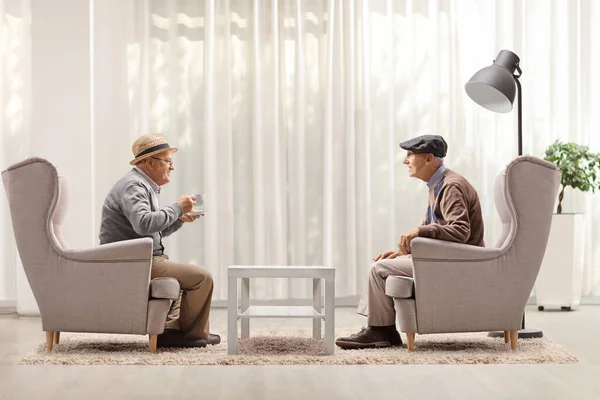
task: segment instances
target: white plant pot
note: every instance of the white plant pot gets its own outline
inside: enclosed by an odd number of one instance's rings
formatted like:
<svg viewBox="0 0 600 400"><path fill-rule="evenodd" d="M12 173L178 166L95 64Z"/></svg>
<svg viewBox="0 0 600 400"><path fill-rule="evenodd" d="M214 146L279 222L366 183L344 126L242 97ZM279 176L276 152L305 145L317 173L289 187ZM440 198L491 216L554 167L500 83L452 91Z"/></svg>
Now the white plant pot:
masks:
<svg viewBox="0 0 600 400"><path fill-rule="evenodd" d="M581 299L583 279L584 255L584 221L583 214L554 214L548 242L544 258L535 285L536 302L539 308L567 308L574 309L579 306Z"/></svg>

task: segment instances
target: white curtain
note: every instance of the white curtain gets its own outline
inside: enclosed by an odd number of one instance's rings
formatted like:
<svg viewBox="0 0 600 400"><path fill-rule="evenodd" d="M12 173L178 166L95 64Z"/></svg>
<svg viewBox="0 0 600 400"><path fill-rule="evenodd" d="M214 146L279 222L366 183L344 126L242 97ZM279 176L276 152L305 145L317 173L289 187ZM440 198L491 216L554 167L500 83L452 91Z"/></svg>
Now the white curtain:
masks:
<svg viewBox="0 0 600 400"><path fill-rule="evenodd" d="M6 166L21 160L29 155L30 105L31 98L30 77L31 56L30 49L30 1L14 0L0 0L0 170L4 170ZM0 192L0 309L14 309L16 294L16 276L17 253L8 209L3 188Z"/></svg>
<svg viewBox="0 0 600 400"><path fill-rule="evenodd" d="M522 58L524 152L538 156L556 138L590 145L594 151L600 151L599 80L592 72L600 68L600 49L594 41L599 32L600 4L591 0L495 0L368 1L328 0L203 0L106 0L93 2L93 99L96 227L104 195L129 166L131 144L140 133L164 132L172 144L179 146L172 182L160 193L163 205L175 201L180 194L206 193L208 216L167 239L167 251L173 259L207 265L216 279L215 299L226 298L226 268L232 264L265 264L330 265L336 268L336 291L342 297L360 294L372 255L395 248L399 235L419 223L425 212L427 192L424 183L408 178L398 143L421 133L438 132L450 143L446 165L467 177L479 191L485 220L487 245L494 245L500 229L492 194L493 177L516 155L516 112L497 115L474 104L464 93L464 84L477 69L490 64L500 49L510 49ZM565 211L586 213L585 294L600 294L600 195L566 192ZM252 290L252 296L266 299L310 296L309 282L258 280ZM3 118L2 151L9 138ZM8 84L4 62L1 76L3 91Z"/></svg>

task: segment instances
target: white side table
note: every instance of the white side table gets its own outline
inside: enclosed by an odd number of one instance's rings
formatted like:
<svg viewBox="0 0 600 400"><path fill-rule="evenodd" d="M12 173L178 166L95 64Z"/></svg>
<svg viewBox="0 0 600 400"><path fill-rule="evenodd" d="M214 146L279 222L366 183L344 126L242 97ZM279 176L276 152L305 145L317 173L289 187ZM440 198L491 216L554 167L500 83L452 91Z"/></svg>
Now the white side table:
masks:
<svg viewBox="0 0 600 400"><path fill-rule="evenodd" d="M324 353L329 355L334 353L334 329L335 269L331 267L317 266L255 266L233 265L228 267L228 327L227 348L230 355L237 354L238 348L238 341L237 320L241 318L241 338L249 338L249 318L313 318L313 338L321 339L321 318L325 322ZM313 278L313 306L249 306L250 278ZM323 313L321 301L322 289L321 279L325 279L325 310ZM238 308L238 279L242 280L241 293L241 301L240 308Z"/></svg>

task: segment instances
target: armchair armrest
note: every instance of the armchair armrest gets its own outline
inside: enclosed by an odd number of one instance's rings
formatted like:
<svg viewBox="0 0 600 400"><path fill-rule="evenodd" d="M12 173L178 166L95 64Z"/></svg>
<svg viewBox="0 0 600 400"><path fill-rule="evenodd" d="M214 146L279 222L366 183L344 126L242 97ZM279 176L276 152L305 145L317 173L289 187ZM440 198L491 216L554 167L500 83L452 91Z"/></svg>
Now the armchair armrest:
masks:
<svg viewBox="0 0 600 400"><path fill-rule="evenodd" d="M70 260L82 262L114 262L151 261L152 257L152 249L153 243L151 238L141 238L100 245L89 249L71 250L66 250L62 252L64 257Z"/></svg>
<svg viewBox="0 0 600 400"><path fill-rule="evenodd" d="M518 329L524 307L531 289L530 283L518 272L510 271L508 265L515 260L510 251L501 249L487 248L425 238L415 238L411 243L413 259L416 310L418 310L418 333L505 330Z"/></svg>
<svg viewBox="0 0 600 400"><path fill-rule="evenodd" d="M147 238L112 243L83 250L57 251L53 274L52 287L44 290L39 289L48 285L46 281L31 282L43 319L43 325L46 330L84 332L100 332L145 333L147 329L148 307L150 295L150 285L152 254L152 240Z"/></svg>
<svg viewBox="0 0 600 400"><path fill-rule="evenodd" d="M151 280L150 285L150 294L151 298L160 299L167 299L175 301L179 298L180 291L180 287L179 283L176 278L164 277L159 277Z"/></svg>
<svg viewBox="0 0 600 400"><path fill-rule="evenodd" d="M493 259L499 257L504 251L498 248L487 248L459 243L439 240L435 239L418 237L411 241L412 257L416 260L445 261L449 262L460 261L484 261Z"/></svg>

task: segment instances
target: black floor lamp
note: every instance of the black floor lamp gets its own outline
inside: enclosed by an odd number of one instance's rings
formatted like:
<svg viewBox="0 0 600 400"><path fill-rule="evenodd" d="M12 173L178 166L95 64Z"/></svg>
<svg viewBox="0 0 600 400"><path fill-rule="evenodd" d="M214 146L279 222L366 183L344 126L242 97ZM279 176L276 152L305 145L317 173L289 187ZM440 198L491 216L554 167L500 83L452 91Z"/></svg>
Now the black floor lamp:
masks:
<svg viewBox="0 0 600 400"><path fill-rule="evenodd" d="M518 155L522 156L522 112L521 85L519 80L522 71L519 66L520 59L516 54L508 50L501 50L498 54L492 65L483 68L476 72L470 80L465 84L465 91L472 100L481 106L491 111L502 113L506 113L512 110L516 91L517 95L518 117ZM543 337L543 332L538 329L525 329L525 313L523 313L522 328L519 332L518 338L539 338ZM496 337L504 337L504 332L490 332L487 336Z"/></svg>

